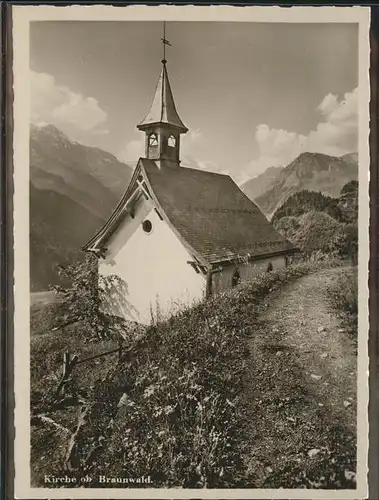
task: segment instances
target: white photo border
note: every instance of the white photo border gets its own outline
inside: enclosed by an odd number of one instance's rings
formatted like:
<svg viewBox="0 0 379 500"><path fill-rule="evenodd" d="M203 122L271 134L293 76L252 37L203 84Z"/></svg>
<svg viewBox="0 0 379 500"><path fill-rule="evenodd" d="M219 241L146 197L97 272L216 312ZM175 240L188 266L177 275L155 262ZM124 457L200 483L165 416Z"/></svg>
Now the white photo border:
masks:
<svg viewBox="0 0 379 500"><path fill-rule="evenodd" d="M14 116L13 150L14 158L14 361L15 401L15 477L14 492L15 498L24 499L108 498L159 499L170 498L263 499L365 499L368 493L368 349L369 315L368 307L369 219L369 185L370 165L369 142L369 105L370 99L369 62L370 48L369 43L370 7L316 7L294 6L290 8L268 6L264 7L210 6L155 6L137 5L122 7L100 5L80 6L12 5ZM358 386L358 427L357 490L257 489L181 489L59 488L30 488L30 346L28 341L30 328L29 257L29 128L30 106L29 83L29 26L32 21L73 21L174 21L288 23L359 23L359 233L358 277L359 281Z"/></svg>

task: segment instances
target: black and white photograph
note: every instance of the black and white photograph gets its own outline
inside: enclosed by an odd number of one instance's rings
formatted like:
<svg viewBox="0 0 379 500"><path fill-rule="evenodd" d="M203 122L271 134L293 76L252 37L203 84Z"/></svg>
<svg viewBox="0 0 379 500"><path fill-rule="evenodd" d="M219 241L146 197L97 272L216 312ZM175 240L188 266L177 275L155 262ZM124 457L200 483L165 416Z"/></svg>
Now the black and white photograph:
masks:
<svg viewBox="0 0 379 500"><path fill-rule="evenodd" d="M14 168L15 292L16 498L222 498L366 498L368 433L367 407L369 137L369 8L194 7L20 6L14 8Z"/></svg>

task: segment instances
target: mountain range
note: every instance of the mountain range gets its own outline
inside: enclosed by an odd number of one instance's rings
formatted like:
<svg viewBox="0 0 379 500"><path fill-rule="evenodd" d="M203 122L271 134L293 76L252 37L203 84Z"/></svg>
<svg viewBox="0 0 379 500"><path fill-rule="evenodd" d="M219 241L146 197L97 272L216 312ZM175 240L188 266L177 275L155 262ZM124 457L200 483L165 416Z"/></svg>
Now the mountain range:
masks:
<svg viewBox="0 0 379 500"><path fill-rule="evenodd" d="M55 127L50 125L38 127L32 125L30 132L30 241L31 291L46 290L50 284L59 282L55 266L59 263L64 264L82 256L81 247L103 224L109 216L127 187L132 174L131 167L121 162L114 156L97 148L84 146L71 140Z"/></svg>
<svg viewBox="0 0 379 500"><path fill-rule="evenodd" d="M59 283L56 265L72 262L83 257L82 247L104 223L110 215L128 186L134 167L119 161L115 156L100 149L83 145L71 140L54 126L47 125L41 127L31 126L30 133L30 239L31 291L47 290L49 285ZM356 154L346 155L340 158L317 153L303 153L286 167L271 167L259 176L246 182L241 188L255 202L269 218L281 204L293 194L303 190L318 191L330 196L339 196L341 189L347 182L358 179L358 161Z"/></svg>
<svg viewBox="0 0 379 500"><path fill-rule="evenodd" d="M277 209L292 195L303 190L319 192L327 196L338 197L343 186L350 181L358 179L358 158L356 152L339 157L318 153L306 153L301 154L286 167L270 167L262 174L244 183L241 188L259 207L269 219Z"/></svg>

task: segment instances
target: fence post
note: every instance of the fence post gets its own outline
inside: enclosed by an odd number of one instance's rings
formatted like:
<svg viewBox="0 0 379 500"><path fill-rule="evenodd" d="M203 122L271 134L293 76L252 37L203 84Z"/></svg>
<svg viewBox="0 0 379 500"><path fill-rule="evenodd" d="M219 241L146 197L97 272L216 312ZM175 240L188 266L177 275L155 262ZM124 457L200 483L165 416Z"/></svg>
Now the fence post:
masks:
<svg viewBox="0 0 379 500"><path fill-rule="evenodd" d="M119 341L119 345L118 358L119 362L121 360L123 347L123 341L121 341L123 340Z"/></svg>
<svg viewBox="0 0 379 500"><path fill-rule="evenodd" d="M71 374L78 360L78 356L74 355L71 359L70 353L69 352L65 352L63 356L63 360L62 375L61 379L55 392L55 399L57 398L68 381Z"/></svg>
<svg viewBox="0 0 379 500"><path fill-rule="evenodd" d="M70 364L70 353L68 352L64 352L63 357L63 361L62 378L65 379L66 377L67 371Z"/></svg>

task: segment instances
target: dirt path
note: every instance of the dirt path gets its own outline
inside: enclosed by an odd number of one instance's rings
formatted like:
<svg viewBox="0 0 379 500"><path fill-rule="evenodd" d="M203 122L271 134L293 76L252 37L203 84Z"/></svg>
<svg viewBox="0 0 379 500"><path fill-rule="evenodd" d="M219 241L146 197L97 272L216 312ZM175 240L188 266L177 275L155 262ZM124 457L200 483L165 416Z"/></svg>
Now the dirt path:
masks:
<svg viewBox="0 0 379 500"><path fill-rule="evenodd" d="M326 291L327 286L335 280L342 269L338 268L318 272L300 279L285 288L271 300L268 309L259 318L257 331L252 333L249 345L251 354L247 384L247 394L251 432L252 453L249 460L249 465L256 487L295 487L348 488L354 487L355 456L356 392L356 355L354 346L340 321L330 308Z"/></svg>

